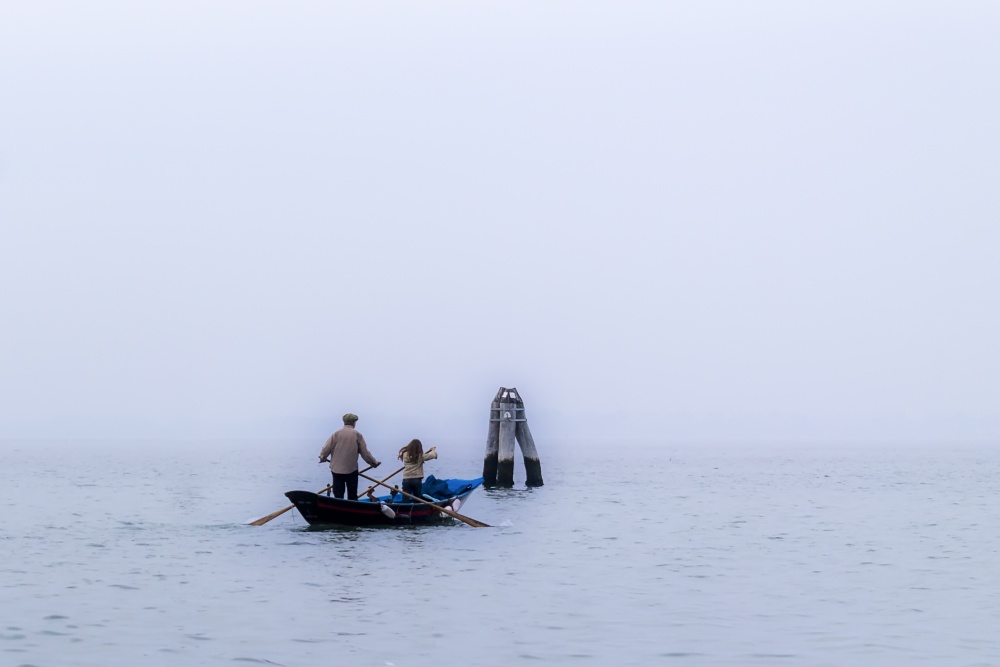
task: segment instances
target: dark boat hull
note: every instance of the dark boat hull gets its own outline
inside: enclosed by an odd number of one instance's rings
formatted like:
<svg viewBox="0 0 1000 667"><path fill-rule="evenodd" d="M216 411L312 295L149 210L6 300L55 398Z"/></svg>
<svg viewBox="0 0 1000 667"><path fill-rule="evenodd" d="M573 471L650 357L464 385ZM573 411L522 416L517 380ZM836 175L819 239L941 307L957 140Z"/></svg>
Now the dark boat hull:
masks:
<svg viewBox="0 0 1000 667"><path fill-rule="evenodd" d="M380 526L399 526L417 524L428 524L454 522L453 518L441 512L442 507L451 509L456 498L462 505L480 484L482 480L471 480L467 488L456 494L444 499L435 500L433 505L415 502L395 502L386 504L392 511L393 517L387 516L379 502L372 502L366 498L355 501L332 497L307 491L297 490L290 491L285 494L306 521L311 525ZM388 496L381 496L380 501L388 501Z"/></svg>

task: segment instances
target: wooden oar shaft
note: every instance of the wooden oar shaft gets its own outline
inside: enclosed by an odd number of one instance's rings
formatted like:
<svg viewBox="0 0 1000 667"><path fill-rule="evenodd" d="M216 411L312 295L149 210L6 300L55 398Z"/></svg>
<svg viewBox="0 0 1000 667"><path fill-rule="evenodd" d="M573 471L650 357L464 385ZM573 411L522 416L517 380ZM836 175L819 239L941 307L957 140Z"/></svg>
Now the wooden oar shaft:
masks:
<svg viewBox="0 0 1000 667"><path fill-rule="evenodd" d="M365 496L373 491L379 484L383 484L391 478L405 469L405 466L395 471L391 474L369 487L364 493L358 494L358 498ZM366 478L367 479L371 479L361 474L362 470L358 475Z"/></svg>
<svg viewBox="0 0 1000 667"><path fill-rule="evenodd" d="M263 525L294 508L294 504L293 504L263 517L252 522L248 525L255 526ZM321 494L331 488L332 484L317 492L317 494Z"/></svg>
<svg viewBox="0 0 1000 667"><path fill-rule="evenodd" d="M256 520L250 523L251 526L259 526L265 524L295 507L293 504ZM330 484L316 493L321 494L332 488L333 484ZM362 471L359 471L359 475L373 468L375 466L369 466Z"/></svg>
<svg viewBox="0 0 1000 667"><path fill-rule="evenodd" d="M399 493L416 501L433 507L451 516L460 520L473 527L492 527L487 524L471 518L462 515L454 511L418 497L401 490L398 490ZM358 473L360 476L371 481L391 489L393 488L366 475Z"/></svg>

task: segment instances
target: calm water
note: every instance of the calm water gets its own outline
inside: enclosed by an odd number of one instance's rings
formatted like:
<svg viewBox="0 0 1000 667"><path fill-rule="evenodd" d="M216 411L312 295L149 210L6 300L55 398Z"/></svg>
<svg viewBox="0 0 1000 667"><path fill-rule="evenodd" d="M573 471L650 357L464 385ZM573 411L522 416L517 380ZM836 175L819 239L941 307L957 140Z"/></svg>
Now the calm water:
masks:
<svg viewBox="0 0 1000 667"><path fill-rule="evenodd" d="M309 530L294 510L260 528L244 524L288 504L282 493L292 488L320 489L329 475L313 462L320 443L144 443L9 442L0 444L0 665L47 667L74 665L271 665L430 666L443 664L740 665L1000 665L1000 452L989 447L802 448L755 445L720 447L626 445L607 449L540 446L546 485L537 490L477 491L462 512L497 527L479 530L462 524L426 528ZM428 474L469 478L481 472L481 444L439 445L442 458L427 465Z"/></svg>

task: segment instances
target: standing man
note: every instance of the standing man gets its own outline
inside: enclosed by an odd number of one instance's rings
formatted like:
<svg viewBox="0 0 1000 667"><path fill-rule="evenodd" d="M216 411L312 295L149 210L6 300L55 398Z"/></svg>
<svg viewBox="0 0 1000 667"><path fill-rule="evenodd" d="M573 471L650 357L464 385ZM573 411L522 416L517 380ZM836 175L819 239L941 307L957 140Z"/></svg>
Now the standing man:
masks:
<svg viewBox="0 0 1000 667"><path fill-rule="evenodd" d="M359 455L369 464L374 467L380 466L380 462L372 456L368 449L362 434L354 428L359 416L352 413L343 414L344 427L338 430L327 439L319 455L320 462L329 461L333 479L333 493L336 498L343 499L346 486L348 500L357 500L357 492L359 476L357 459Z"/></svg>

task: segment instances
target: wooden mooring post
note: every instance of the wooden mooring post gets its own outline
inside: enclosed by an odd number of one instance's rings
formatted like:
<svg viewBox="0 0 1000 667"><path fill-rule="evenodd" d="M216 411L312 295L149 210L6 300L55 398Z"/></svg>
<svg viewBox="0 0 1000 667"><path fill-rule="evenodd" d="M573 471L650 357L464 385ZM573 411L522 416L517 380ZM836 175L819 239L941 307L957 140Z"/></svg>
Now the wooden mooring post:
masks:
<svg viewBox="0 0 1000 667"><path fill-rule="evenodd" d="M523 402L515 388L507 388L501 387L491 403L489 424L483 472L484 484L486 488L498 487L508 488L513 487L515 445L515 439L520 446L526 473L526 485L530 487L543 485L540 460L528 426Z"/></svg>

